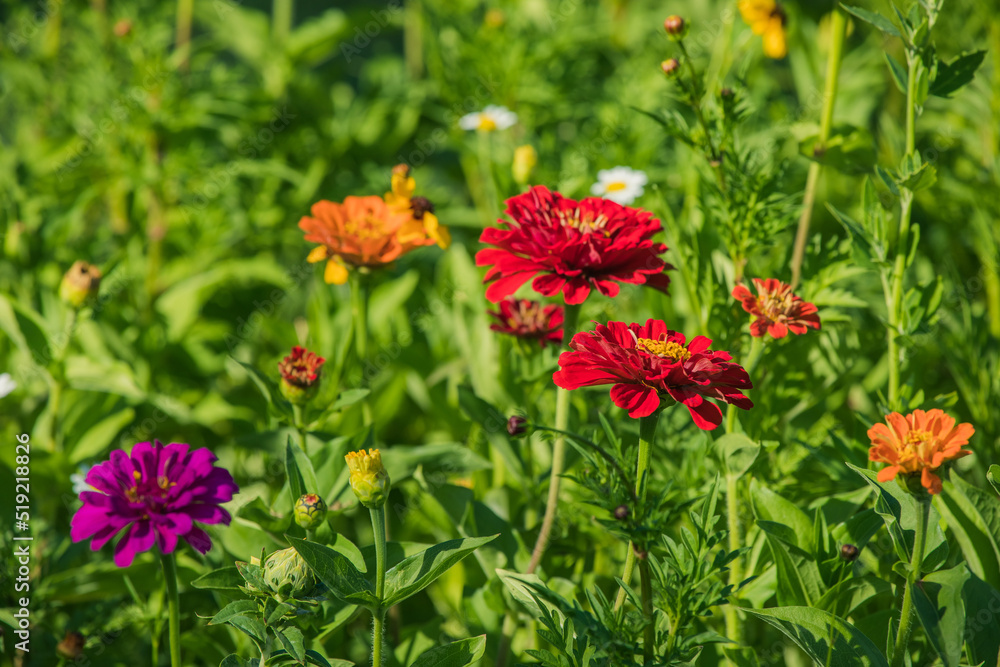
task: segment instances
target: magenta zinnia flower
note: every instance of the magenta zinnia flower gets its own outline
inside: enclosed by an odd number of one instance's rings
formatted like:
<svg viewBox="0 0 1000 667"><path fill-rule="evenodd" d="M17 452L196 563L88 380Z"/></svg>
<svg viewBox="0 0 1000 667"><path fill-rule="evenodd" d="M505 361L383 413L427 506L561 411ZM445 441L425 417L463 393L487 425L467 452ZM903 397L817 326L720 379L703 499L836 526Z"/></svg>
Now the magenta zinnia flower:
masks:
<svg viewBox="0 0 1000 667"><path fill-rule="evenodd" d="M620 289L618 283L645 284L666 293L670 280L664 271L673 268L659 257L668 247L650 240L661 228L661 223L648 212L618 204L607 199L592 197L577 201L565 197L542 186L535 186L526 193L508 199L506 212L513 222L501 222L505 228L486 228L481 235L480 242L491 247L476 253L477 266L490 266L484 282L491 283L486 292L487 299L495 303L517 291L524 283L533 278L532 288L544 296L553 296L561 292L567 304L583 304L593 288L610 298L616 296Z"/></svg>
<svg viewBox="0 0 1000 667"><path fill-rule="evenodd" d="M629 416L635 418L648 416L658 409L662 398L671 398L687 407L696 425L703 430L713 430L722 422L722 413L718 406L706 399L713 399L748 410L754 403L741 392L753 386L744 368L733 362L727 352L709 350L712 340L698 335L688 342L684 334L669 330L664 322L650 319L644 325L610 321L607 325L598 324L595 331L576 333L569 345L571 351L562 353L558 361L561 368L553 376L555 384L566 389L612 384L610 395L615 405L629 411Z"/></svg>
<svg viewBox="0 0 1000 667"><path fill-rule="evenodd" d="M230 501L238 488L228 471L213 465L218 458L205 447L189 453L189 444L172 443L165 446L157 441L136 443L130 455L123 450L112 451L110 460L93 467L86 476L86 483L97 491L83 491L80 496L84 503L71 520L71 539L76 542L92 538L91 549L96 551L125 529L115 548L114 562L118 567L129 567L137 553L150 550L155 542L163 554L172 553L181 537L202 554L212 547L210 536L194 524L229 524L231 516L220 504Z"/></svg>

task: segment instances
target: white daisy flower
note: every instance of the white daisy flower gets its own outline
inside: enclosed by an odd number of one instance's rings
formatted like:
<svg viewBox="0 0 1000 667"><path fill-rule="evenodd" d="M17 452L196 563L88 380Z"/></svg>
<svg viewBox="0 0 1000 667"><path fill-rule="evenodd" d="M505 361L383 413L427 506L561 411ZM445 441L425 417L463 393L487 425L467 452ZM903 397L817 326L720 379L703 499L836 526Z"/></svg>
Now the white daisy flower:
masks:
<svg viewBox="0 0 1000 667"><path fill-rule="evenodd" d="M629 205L644 193L644 187L648 181L647 175L642 171L632 169L626 166L617 166L611 169L602 170L598 172L598 181L591 188L591 194L602 197L623 205Z"/></svg>
<svg viewBox="0 0 1000 667"><path fill-rule="evenodd" d="M2 373L0 376L0 398L2 398L13 392L17 388L17 384L14 381L9 373Z"/></svg>
<svg viewBox="0 0 1000 667"><path fill-rule="evenodd" d="M78 496L83 492L88 491L95 491L95 489L86 483L85 479L90 470L93 466L88 466L81 463L78 467L78 472L69 476L73 486L73 493Z"/></svg>
<svg viewBox="0 0 1000 667"><path fill-rule="evenodd" d="M485 132L508 129L517 122L517 114L502 106L490 105L481 111L467 114L459 120L459 127L465 130L480 130Z"/></svg>

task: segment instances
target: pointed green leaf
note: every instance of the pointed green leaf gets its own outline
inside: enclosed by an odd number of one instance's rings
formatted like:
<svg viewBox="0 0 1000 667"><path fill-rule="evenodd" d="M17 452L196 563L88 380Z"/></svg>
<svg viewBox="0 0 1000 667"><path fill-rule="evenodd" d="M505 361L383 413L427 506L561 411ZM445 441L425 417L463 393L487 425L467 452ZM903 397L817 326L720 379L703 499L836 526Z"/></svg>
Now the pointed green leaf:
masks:
<svg viewBox="0 0 1000 667"><path fill-rule="evenodd" d="M780 607L760 610L743 608L744 612L757 617L778 629L793 641L818 664L827 667L888 667L888 662L876 646L861 632L845 620L827 612L808 607Z"/></svg>
<svg viewBox="0 0 1000 667"><path fill-rule="evenodd" d="M291 516L276 516L260 497L255 497L252 501L240 507L236 512L236 516L247 520L257 524L263 529L268 532L277 533L281 533L288 529L291 522Z"/></svg>
<svg viewBox="0 0 1000 667"><path fill-rule="evenodd" d="M971 573L964 563L953 568L928 574L921 580L911 585L914 608L932 646L946 667L958 667L962 657L966 623L966 613L962 595L963 588Z"/></svg>
<svg viewBox="0 0 1000 667"><path fill-rule="evenodd" d="M304 637L302 631L292 625L279 630L275 630L275 634L284 649L300 663L305 663L305 654Z"/></svg>
<svg viewBox="0 0 1000 667"><path fill-rule="evenodd" d="M761 449L760 444L752 440L745 435L736 433L728 433L718 438L715 443L722 456L728 474L740 478L752 467Z"/></svg>
<svg viewBox="0 0 1000 667"><path fill-rule="evenodd" d="M856 17L874 26L884 33L892 36L901 38L902 36L898 28L887 18L877 13L858 7L854 7L849 5L841 4L843 9Z"/></svg>
<svg viewBox="0 0 1000 667"><path fill-rule="evenodd" d="M995 588L1000 589L1000 501L996 495L969 485L952 471L949 481L944 482L942 493L935 498L935 506L941 513L960 546L970 570Z"/></svg>
<svg viewBox="0 0 1000 667"><path fill-rule="evenodd" d="M486 644L486 635L464 639L442 646L433 648L423 653L409 667L467 667L481 659L485 652Z"/></svg>
<svg viewBox="0 0 1000 667"><path fill-rule="evenodd" d="M970 53L963 54L950 63L939 62L936 75L930 86L929 94L946 98L972 81L976 72L982 64L986 55L986 50L981 50Z"/></svg>
<svg viewBox="0 0 1000 667"><path fill-rule="evenodd" d="M325 584L336 597L350 603L370 607L374 607L378 605L373 586L356 566L345 556L329 547L289 536L287 539L313 570L318 578Z"/></svg>
<svg viewBox="0 0 1000 667"><path fill-rule="evenodd" d="M224 607L208 621L208 625L216 625L224 623L237 616L256 612L257 608L256 602L252 600L246 599L231 602Z"/></svg>
<svg viewBox="0 0 1000 667"><path fill-rule="evenodd" d="M434 546L422 552L406 558L386 573L384 607L388 608L423 590L447 570L470 554L476 549L494 540L498 535L452 540Z"/></svg>
<svg viewBox="0 0 1000 667"><path fill-rule="evenodd" d="M241 587L245 585L245 580L240 575L237 567L232 566L218 569L201 576L192 581L191 585L195 588L209 590L225 590L238 591Z"/></svg>

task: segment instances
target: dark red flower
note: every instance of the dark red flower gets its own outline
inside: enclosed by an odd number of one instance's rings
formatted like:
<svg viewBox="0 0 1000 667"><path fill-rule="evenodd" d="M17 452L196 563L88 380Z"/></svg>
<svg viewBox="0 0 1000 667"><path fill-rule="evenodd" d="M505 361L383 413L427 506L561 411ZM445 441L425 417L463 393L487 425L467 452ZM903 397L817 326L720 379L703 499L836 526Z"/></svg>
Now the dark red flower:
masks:
<svg viewBox="0 0 1000 667"><path fill-rule="evenodd" d="M821 329L816 305L804 301L791 292L791 286L773 278L762 281L754 277L753 282L759 295L755 297L745 285L737 285L732 292L733 297L741 301L744 310L757 318L750 325L752 337L763 337L766 332L776 339L786 336L789 331L798 335L806 333L808 328Z"/></svg>
<svg viewBox="0 0 1000 667"><path fill-rule="evenodd" d="M309 388L317 382L322 366L326 360L300 346L294 346L290 354L279 363L279 369L282 379L290 384L300 388Z"/></svg>
<svg viewBox="0 0 1000 667"><path fill-rule="evenodd" d="M582 304L593 289L613 298L620 290L617 283L644 284L666 292L670 281L664 271L673 267L657 257L668 249L664 244L652 242L651 237L661 229L660 222L648 212L618 204L607 199L592 197L577 201L569 199L542 186L535 186L526 193L507 200L506 213L513 222L499 221L504 228L486 228L479 241L490 246L476 254L477 266L490 266L485 279L490 285L486 292L487 298L495 303L512 294L533 277L532 288L546 296L552 296L562 291L567 304Z"/></svg>
<svg viewBox="0 0 1000 667"><path fill-rule="evenodd" d="M598 324L595 331L577 333L570 343L571 351L565 352L559 358L560 370L553 375L556 385L567 389L608 384L613 384L610 395L616 405L629 411L629 416L635 418L651 415L659 406L661 396L667 396L685 405L699 428L711 431L722 422L722 413L718 406L705 399L716 399L747 410L754 405L740 390L753 387L745 369L732 361L728 352L708 350L712 340L699 335L687 343L685 335L668 329L664 322L650 319L644 325L610 321L606 326Z"/></svg>
<svg viewBox="0 0 1000 667"><path fill-rule="evenodd" d="M497 321L489 327L494 331L511 335L521 338L537 340L544 348L548 342L559 344L563 341L564 334L562 327L564 319L564 310L562 306L554 305L544 305L536 301L509 297L499 303L499 311L486 311Z"/></svg>

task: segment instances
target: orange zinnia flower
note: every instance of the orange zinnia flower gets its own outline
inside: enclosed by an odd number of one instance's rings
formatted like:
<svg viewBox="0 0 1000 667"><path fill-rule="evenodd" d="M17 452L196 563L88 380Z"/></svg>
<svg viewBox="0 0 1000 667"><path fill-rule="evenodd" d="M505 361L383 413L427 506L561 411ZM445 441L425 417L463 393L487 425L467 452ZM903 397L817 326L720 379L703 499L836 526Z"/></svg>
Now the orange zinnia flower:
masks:
<svg viewBox="0 0 1000 667"><path fill-rule="evenodd" d="M884 483L895 479L897 474L914 475L920 473L920 481L930 494L939 494L942 489L942 481L935 471L946 462L971 454L968 450L961 449L975 432L973 426L967 422L955 426L956 420L938 408L929 411L917 410L905 417L899 413L892 413L886 416L886 424L876 424L867 432L872 445L869 451L870 461L890 464L879 472L877 480Z"/></svg>
<svg viewBox="0 0 1000 667"><path fill-rule="evenodd" d="M757 318L750 324L751 336L762 337L767 333L776 339L786 336L789 331L797 335L806 333L808 328L821 329L816 305L804 301L798 296L792 293L791 286L773 278L762 280L754 278L753 282L759 295L755 297L745 285L737 285L732 292L733 297L742 302L744 310Z"/></svg>

